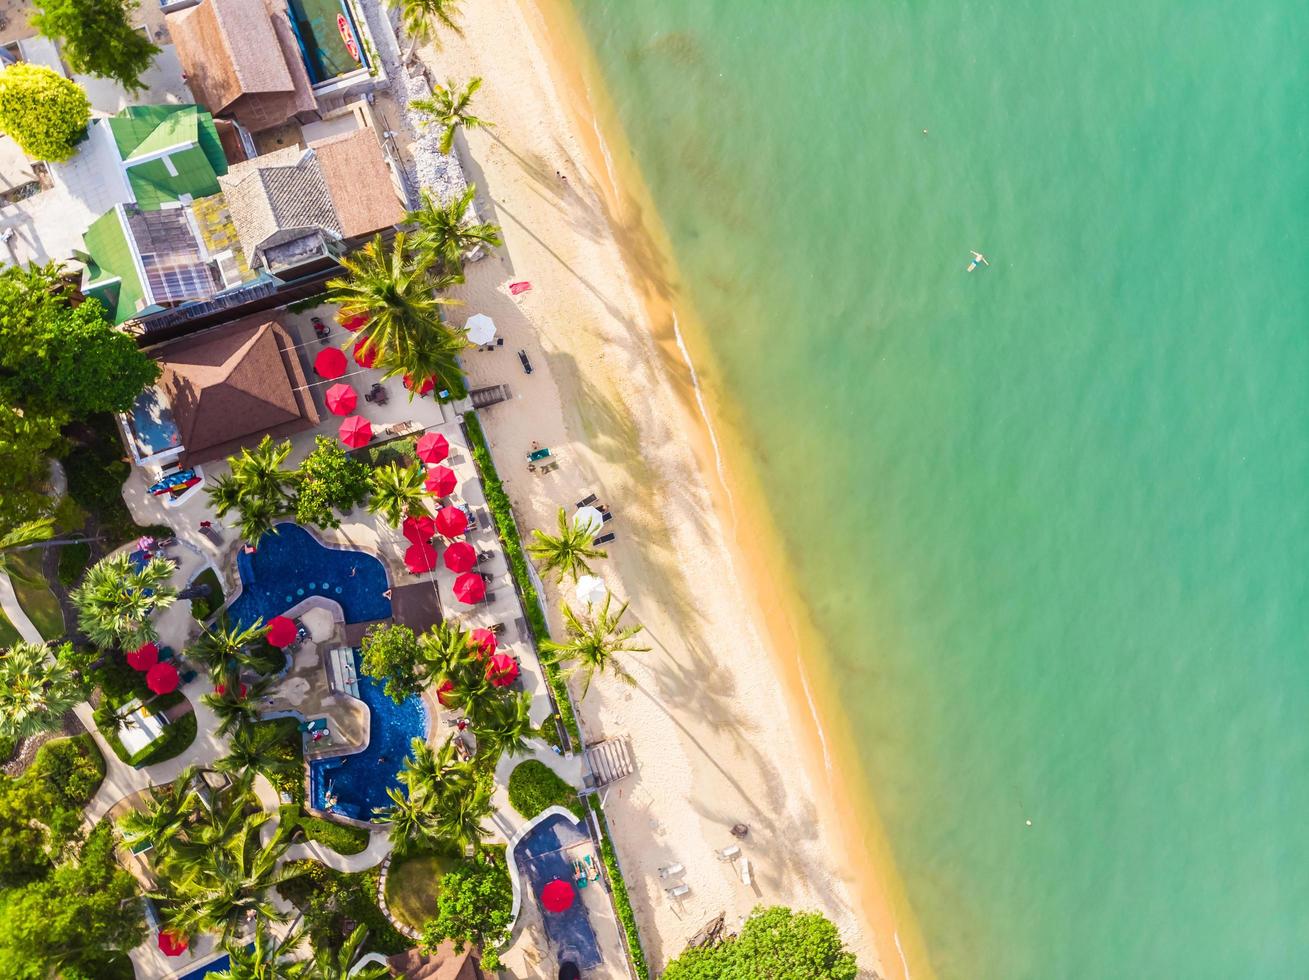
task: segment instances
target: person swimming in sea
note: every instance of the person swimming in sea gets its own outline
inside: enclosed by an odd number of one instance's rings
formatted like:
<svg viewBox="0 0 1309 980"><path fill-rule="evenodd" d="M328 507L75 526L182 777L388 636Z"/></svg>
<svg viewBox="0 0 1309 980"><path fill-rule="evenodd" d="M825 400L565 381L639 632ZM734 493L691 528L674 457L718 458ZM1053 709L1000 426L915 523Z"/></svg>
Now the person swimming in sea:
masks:
<svg viewBox="0 0 1309 980"><path fill-rule="evenodd" d="M972 260L965 270L971 273L981 265L989 266L989 262L983 254L974 250L975 251L971 251Z"/></svg>

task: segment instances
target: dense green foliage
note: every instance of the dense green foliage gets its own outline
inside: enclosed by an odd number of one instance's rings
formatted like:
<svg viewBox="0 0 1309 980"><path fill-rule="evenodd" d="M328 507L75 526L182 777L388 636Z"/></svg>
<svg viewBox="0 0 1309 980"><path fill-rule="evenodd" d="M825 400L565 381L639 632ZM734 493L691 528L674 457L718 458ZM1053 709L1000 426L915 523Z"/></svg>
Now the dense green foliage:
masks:
<svg viewBox="0 0 1309 980"><path fill-rule="evenodd" d="M300 832L305 839L321 844L342 855L358 854L367 848L371 839L370 832L362 828L330 821L305 812L298 804L288 804L281 807L280 816L282 826L292 833L292 839L296 838L296 831Z"/></svg>
<svg viewBox="0 0 1309 980"><path fill-rule="evenodd" d="M31 19L31 23L42 35L60 42L61 52L74 72L113 79L134 94L144 88L139 75L148 69L159 50L144 33L134 29L131 18L137 8L136 0L36 0L39 11Z"/></svg>
<svg viewBox="0 0 1309 980"><path fill-rule="evenodd" d="M42 646L21 642L0 651L0 737L18 739L58 726L63 715L84 698L87 685L72 664L75 657L71 644L64 644L52 650Z"/></svg>
<svg viewBox="0 0 1309 980"><path fill-rule="evenodd" d="M510 500L499 477L475 412L468 412L462 417L471 452L479 470L487 503L496 523L501 541L536 645L548 640L550 635L540 600L530 575ZM554 696L554 704L574 746L580 746L582 742L565 681L558 666L547 662L542 664Z"/></svg>
<svg viewBox="0 0 1309 980"><path fill-rule="evenodd" d="M760 976L761 964L767 964L766 975L771 980L854 980L858 972L855 957L845 949L834 925L819 913L794 911L780 906L755 908L738 935L716 946L688 950L669 964L663 975L666 980L742 980Z"/></svg>
<svg viewBox="0 0 1309 980"><path fill-rule="evenodd" d="M600 843L601 856L611 886L614 905L623 928L630 959L639 980L649 980L649 971L630 898L609 833L607 822L597 796L593 794L589 798L590 808L601 826Z"/></svg>
<svg viewBox="0 0 1309 980"><path fill-rule="evenodd" d="M171 605L177 591L167 585L176 566L171 560L152 557L141 570L133 566L128 554L121 553L99 561L89 569L81 585L70 593L70 598L78 613L80 630L102 650L121 645L122 649L131 649L158 638L152 620L153 615Z"/></svg>
<svg viewBox="0 0 1309 980"><path fill-rule="evenodd" d="M403 465L397 461L392 461L372 469L370 476L370 497L368 509L371 513L380 514L390 527L398 528L410 512L419 507L427 495L424 483L425 477L425 467L416 462L410 465Z"/></svg>
<svg viewBox="0 0 1309 980"><path fill-rule="evenodd" d="M296 805L304 802L304 773L303 742L297 718L275 718L260 721L240 728L234 733L229 745L229 755L213 764L216 769L237 776L248 770L263 774L278 792L287 794Z"/></svg>
<svg viewBox="0 0 1309 980"><path fill-rule="evenodd" d="M122 497L122 488L132 469L124 458L124 451L114 418L108 413L99 413L65 428L64 435L73 444L62 461L68 480L69 498L88 515L88 522L98 530L105 549L109 550L133 540L144 533L166 538L173 530L163 525L142 527L135 522Z"/></svg>
<svg viewBox="0 0 1309 980"><path fill-rule="evenodd" d="M230 473L221 475L204 489L220 519L236 509L241 536L254 545L264 534L274 532L276 523L295 512L294 472L284 467L293 447L288 439L275 444L270 436L265 436L254 449L242 448L238 454L228 458Z"/></svg>
<svg viewBox="0 0 1309 980"><path fill-rule="evenodd" d="M0 919L6 926L0 933L0 975L15 980L45 980L56 975L63 978L99 978L111 975L106 963L118 951L130 950L144 939L146 933L135 879L118 864L113 853L115 844L111 824L101 823L91 832L79 850L52 870L48 876L0 893Z"/></svg>
<svg viewBox="0 0 1309 980"><path fill-rule="evenodd" d="M518 764L511 773L508 785L508 794L511 805L524 818L530 820L552 806L562 806L573 811L580 819L585 819L585 809L580 800L575 789L542 762L531 759Z"/></svg>
<svg viewBox="0 0 1309 980"><path fill-rule="evenodd" d="M14 139L25 152L39 160L64 161L74 154L77 143L84 138L90 115L89 100L81 87L46 66L18 62L0 71L0 130Z"/></svg>
<svg viewBox="0 0 1309 980"><path fill-rule="evenodd" d="M31 767L19 778L0 777L0 883L10 884L30 879L44 873L75 839L80 829L82 806L96 793L104 774L104 760L88 735L52 741L41 747Z"/></svg>
<svg viewBox="0 0 1309 980"><path fill-rule="evenodd" d="M427 952L434 949L447 939L453 940L457 950L462 950L467 943L474 943L485 950L500 945L511 923L512 891L508 873L504 865L496 860L464 861L442 877L436 917L424 925L419 947Z"/></svg>
<svg viewBox="0 0 1309 980"><path fill-rule="evenodd" d="M38 517L49 509L50 501L43 491L49 470L49 456L63 448L59 420L37 414L28 414L8 404L0 403L0 525L8 526Z"/></svg>
<svg viewBox="0 0 1309 980"><path fill-rule="evenodd" d="M60 583L67 589L75 586L87 569L90 559L90 546L85 542L76 542L60 547L57 570L57 576Z"/></svg>
<svg viewBox="0 0 1309 980"><path fill-rule="evenodd" d="M348 456L339 441L318 435L313 449L295 472L295 484L296 490L295 513L297 521L302 524L313 524L323 528L337 528L341 523L338 513L346 512L367 500L370 490L369 469L366 464Z"/></svg>
<svg viewBox="0 0 1309 980"><path fill-rule="evenodd" d="M398 8L405 33L411 37L414 49L419 42L428 41L437 42L439 28L447 29L457 34L463 34L456 20L460 15L459 6L460 0L389 0L388 5Z"/></svg>
<svg viewBox="0 0 1309 980"><path fill-rule="evenodd" d="M364 636L361 647L361 669L364 674L378 681L384 682L384 691L397 704L423 689L423 681L420 671L422 654L417 637L411 628L398 624L372 626Z"/></svg>
<svg viewBox="0 0 1309 980"><path fill-rule="evenodd" d="M376 903L379 869L375 868L353 874L330 869L315 861L303 860L288 867L295 877L277 886L278 892L303 912L307 930L314 948L336 948L357 924L366 924L369 931L369 948L389 955L407 950L411 943L397 931Z"/></svg>

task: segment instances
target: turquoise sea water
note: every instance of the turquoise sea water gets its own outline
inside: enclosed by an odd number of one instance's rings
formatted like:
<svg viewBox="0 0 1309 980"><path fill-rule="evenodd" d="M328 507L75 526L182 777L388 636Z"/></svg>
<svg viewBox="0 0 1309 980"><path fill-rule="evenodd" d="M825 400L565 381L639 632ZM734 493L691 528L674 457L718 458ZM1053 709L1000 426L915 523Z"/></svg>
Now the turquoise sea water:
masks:
<svg viewBox="0 0 1309 980"><path fill-rule="evenodd" d="M575 0L717 359L709 381L730 398L765 483L846 694L863 762L935 970L942 978L1288 978L1309 976L1309 58L1309 6L1298 0L883 2L847 0ZM991 267L966 275L970 248L988 253Z"/></svg>

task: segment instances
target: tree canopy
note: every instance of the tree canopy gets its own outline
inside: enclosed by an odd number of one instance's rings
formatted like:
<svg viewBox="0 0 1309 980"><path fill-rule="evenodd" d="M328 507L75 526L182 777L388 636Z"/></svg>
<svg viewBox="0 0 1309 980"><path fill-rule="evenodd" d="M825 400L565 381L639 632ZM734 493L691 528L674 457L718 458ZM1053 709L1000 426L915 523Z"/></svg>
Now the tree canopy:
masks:
<svg viewBox="0 0 1309 980"><path fill-rule="evenodd" d="M423 685L420 669L423 658L418 639L409 627L398 624L373 626L364 636L361 648L363 674L384 682L384 692L397 703L420 691Z"/></svg>
<svg viewBox="0 0 1309 980"><path fill-rule="evenodd" d="M90 115L90 104L83 88L48 67L21 62L0 70L0 130L14 139L25 152L39 160L66 161L74 154L77 143L84 138Z"/></svg>
<svg viewBox="0 0 1309 980"><path fill-rule="evenodd" d="M447 939L453 940L456 950L461 951L468 942L484 947L498 945L511 923L512 891L507 871L502 865L489 861L464 861L441 878L437 916L425 924L419 945L425 952L434 949Z"/></svg>
<svg viewBox="0 0 1309 980"><path fill-rule="evenodd" d="M351 509L367 500L370 492L369 467L363 462L350 457L336 440L318 435L314 448L295 472L294 480L297 492L295 503L296 520L302 524L313 524L325 528L339 527L341 522L337 514Z"/></svg>
<svg viewBox="0 0 1309 980"><path fill-rule="evenodd" d="M32 25L43 35L61 43L62 54L73 71L113 79L134 94L145 87L140 78L141 73L147 70L160 50L146 35L133 27L131 16L140 5L134 0L36 0L39 11L31 19Z"/></svg>
<svg viewBox="0 0 1309 980"><path fill-rule="evenodd" d="M797 912L781 906L755 908L738 936L715 947L689 949L670 963L663 975L664 980L754 980L764 976L770 980L854 980L858 971L854 955L846 950L834 925L821 914L814 912Z"/></svg>

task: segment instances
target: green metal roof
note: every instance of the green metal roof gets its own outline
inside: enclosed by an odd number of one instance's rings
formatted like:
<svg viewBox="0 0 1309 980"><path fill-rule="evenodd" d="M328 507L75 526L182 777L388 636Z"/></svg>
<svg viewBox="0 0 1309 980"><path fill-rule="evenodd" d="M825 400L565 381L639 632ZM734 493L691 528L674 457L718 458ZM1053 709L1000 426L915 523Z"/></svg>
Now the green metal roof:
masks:
<svg viewBox="0 0 1309 980"><path fill-rule="evenodd" d="M220 192L217 177L227 172L227 164L211 114L194 105L178 106L130 106L108 120L121 157L125 162L179 146L188 147L168 155L176 174L171 173L162 158L127 167L127 174L139 206L145 210L157 210L162 204L176 202L184 194L196 199Z"/></svg>
<svg viewBox="0 0 1309 980"><path fill-rule="evenodd" d="M138 274L132 245L122 221L121 208L115 208L97 218L84 234L85 250L89 257L88 270L90 283L86 292L96 296L105 304L111 320L118 325L135 315L144 302L145 290Z"/></svg>

